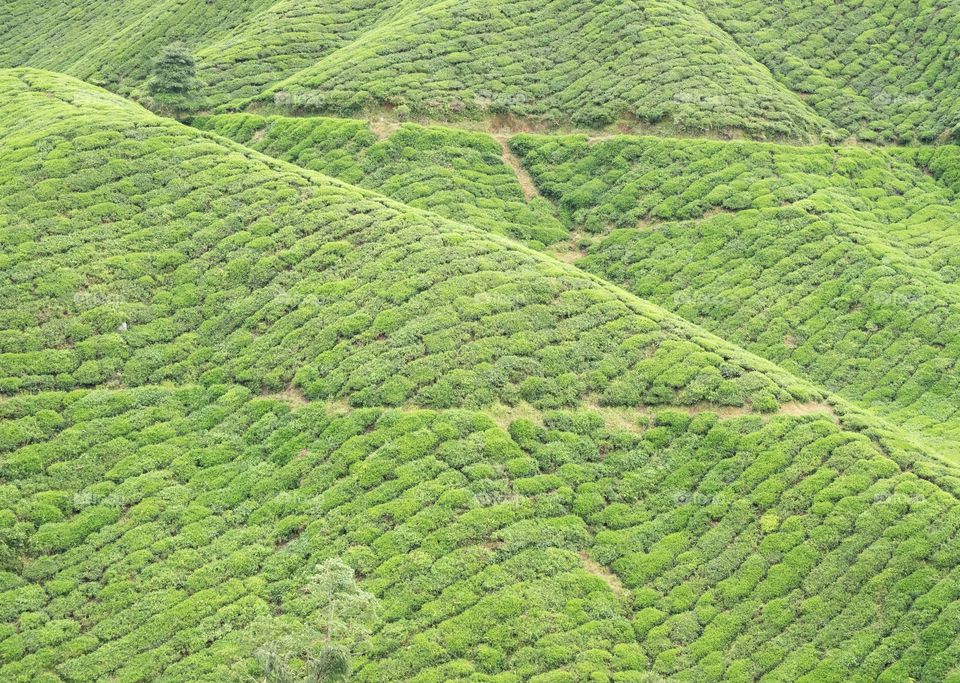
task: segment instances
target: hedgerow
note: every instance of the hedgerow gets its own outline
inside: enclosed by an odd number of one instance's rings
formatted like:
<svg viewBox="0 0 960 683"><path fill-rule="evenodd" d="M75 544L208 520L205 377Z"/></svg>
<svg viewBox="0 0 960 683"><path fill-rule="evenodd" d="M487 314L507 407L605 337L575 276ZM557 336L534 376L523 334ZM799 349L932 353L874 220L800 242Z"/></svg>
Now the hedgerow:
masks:
<svg viewBox="0 0 960 683"><path fill-rule="evenodd" d="M874 150L623 137L591 144L583 137L521 135L510 142L546 196L556 200L573 225L590 234L595 246L576 264L684 316L807 379L891 418L940 450L955 454L960 425L960 388L953 371L959 341L953 331L960 316L956 287L960 272L953 226L960 219L954 186L956 150L952 147Z"/></svg>

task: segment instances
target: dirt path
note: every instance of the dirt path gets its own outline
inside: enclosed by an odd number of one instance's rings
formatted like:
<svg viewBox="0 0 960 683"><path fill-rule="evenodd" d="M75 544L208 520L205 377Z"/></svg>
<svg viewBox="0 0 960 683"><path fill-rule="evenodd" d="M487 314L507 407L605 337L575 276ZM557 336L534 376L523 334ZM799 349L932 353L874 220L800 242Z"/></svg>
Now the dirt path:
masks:
<svg viewBox="0 0 960 683"><path fill-rule="evenodd" d="M581 552L579 555L583 568L589 573L600 578L606 582L617 596L622 596L628 592L617 575L612 572L606 567L596 562L590 558L586 552Z"/></svg>
<svg viewBox="0 0 960 683"><path fill-rule="evenodd" d="M494 135L501 148L503 161L514 173L527 201L541 196L532 178L509 148L508 137L503 135Z"/></svg>

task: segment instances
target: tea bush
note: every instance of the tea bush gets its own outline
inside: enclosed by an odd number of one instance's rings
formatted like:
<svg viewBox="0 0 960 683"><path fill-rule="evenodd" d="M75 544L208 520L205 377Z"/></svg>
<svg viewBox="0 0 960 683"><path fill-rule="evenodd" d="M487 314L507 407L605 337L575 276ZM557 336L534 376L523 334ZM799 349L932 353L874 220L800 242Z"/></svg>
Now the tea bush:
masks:
<svg viewBox="0 0 960 683"><path fill-rule="evenodd" d="M546 124L599 129L621 121L678 133L744 134L750 137L839 140L851 135L865 141L930 141L957 136L960 114L955 96L960 75L955 65L960 16L955 4L942 1L920 3L741 0L659 0L647 3L574 0L545 2L473 0L452 4L436 1L320 0L181 0L104 2L9 0L0 10L0 67L29 66L59 70L124 93L142 95L153 58L167 45L182 40L196 53L204 99L223 112L267 104L288 111L344 115L382 107L400 116L445 120L515 116Z"/></svg>

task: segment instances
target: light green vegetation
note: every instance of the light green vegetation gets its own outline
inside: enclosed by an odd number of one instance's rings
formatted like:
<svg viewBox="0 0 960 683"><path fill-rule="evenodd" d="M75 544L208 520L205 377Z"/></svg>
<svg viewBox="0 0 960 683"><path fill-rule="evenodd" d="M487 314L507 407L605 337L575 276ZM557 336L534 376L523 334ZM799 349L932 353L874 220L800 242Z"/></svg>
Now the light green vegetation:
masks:
<svg viewBox="0 0 960 683"><path fill-rule="evenodd" d="M420 11L401 13L314 64L278 82L265 93L266 99L293 109L350 113L371 105L387 103L429 118L455 119L491 112L599 128L626 116L648 123L664 122L679 130L699 131L733 129L750 134L807 138L830 132L830 125L779 83L702 14L677 0L663 0L647 3L571 0L490 2L486 0L430 3Z"/></svg>
<svg viewBox="0 0 960 683"><path fill-rule="evenodd" d="M381 142L365 122L351 119L266 117L244 114L226 114L193 119L192 125L228 137L249 147L300 166L336 177L349 183L377 190L410 206L421 208L535 245L550 244L567 237L567 229L553 214L551 205L535 196L528 202L513 170L503 162L501 146L488 135L455 129L405 124Z"/></svg>
<svg viewBox="0 0 960 683"><path fill-rule="evenodd" d="M541 255L470 226L458 224L244 150L126 104L89 111L77 121L65 99L78 82L26 70L3 74L0 132L30 130L5 136L1 209L9 248L4 252L0 388L7 392L115 383L133 385L169 381L242 382L259 389L280 390L292 382L311 398L346 398L356 405L419 403L439 407L524 399L541 407L575 405L586 392L611 405L715 403L775 411L779 403L822 397L821 391L658 308Z"/></svg>
<svg viewBox="0 0 960 683"><path fill-rule="evenodd" d="M35 0L15 0L0 11L0 65L53 68L109 85L123 93L138 92L152 60L164 45L182 40L195 49L206 102L222 109L244 108L252 101L276 104L287 110L345 114L380 107L396 108L399 115L449 120L503 113L552 124L602 127L623 118L678 131L732 131L749 135L808 139L835 135L832 124L811 109L697 9L676 0L662 0L645 4L567 0L537 2L408 0L402 3L363 0L221 3L167 1L147 7L137 0L117 3L56 3L37 12Z"/></svg>
<svg viewBox="0 0 960 683"><path fill-rule="evenodd" d="M830 679L941 680L956 667L958 651L957 500L930 482L902 470L866 439L817 416L721 421L709 414L662 413L641 432L609 431L592 411L552 412L502 428L479 412L362 410L332 413L319 403L292 409L283 401L252 396L244 388L220 386L41 393L1 402L0 519L4 570L0 575L0 678L11 680L237 681L257 670L251 654L260 646L306 629L318 597L302 591L317 561L337 554L350 562L381 601L384 621L355 658L356 681L552 681L657 679L811 681Z"/></svg>
<svg viewBox="0 0 960 683"><path fill-rule="evenodd" d="M960 434L960 382L955 365L960 346L960 233L960 210L950 180L957 177L955 148L884 151L855 148L800 148L752 143L720 143L623 137L591 144L579 137L518 136L510 142L546 196L556 200L571 223L594 235L594 245L578 265L690 319L797 374L891 418L956 457Z"/></svg>
<svg viewBox="0 0 960 683"><path fill-rule="evenodd" d="M695 4L751 56L763 63L780 81L796 93L802 93L807 104L820 115L862 139L873 141L930 141L944 136L956 139L960 131L960 102L956 96L960 80L957 46L960 42L960 6L946 0L895 2L888 0L865 0L861 2L835 2L831 0L695 0Z"/></svg>
<svg viewBox="0 0 960 683"><path fill-rule="evenodd" d="M46 2L32 0L11 0L0 5L0 67L27 65L65 72L125 93L146 82L154 60L165 47L179 40L193 46L234 34L243 22L271 4L270 0L232 0L228 2L203 0L60 0Z"/></svg>
<svg viewBox="0 0 960 683"><path fill-rule="evenodd" d="M834 2L830 0L658 0L643 3L608 0L405 0L396 3L383 0L178 0L105 2L12 0L0 8L0 66L33 66L66 72L125 93L140 93L151 63L164 46L182 40L196 52L207 103L224 111L247 107L252 102L276 104L287 110L341 115L379 107L397 108L398 115L450 120L506 114L546 124L601 128L619 120L678 133L744 134L750 137L839 140L851 134L865 140L929 141L955 135L960 121L956 44L960 36L960 13L953 2Z"/></svg>
<svg viewBox="0 0 960 683"><path fill-rule="evenodd" d="M0 69L0 681L262 681L264 652L279 653L298 675L310 664L286 657L328 621L360 634L350 663L360 683L598 683L960 680L960 494L957 338L959 156L952 146L876 150L625 137L516 136L506 149L484 133L408 124L387 131L364 121L230 114L197 117L190 128L66 75ZM734 29L689 2L624 3L374 2L156 3L149 7L54 4L33 21L0 24L0 64L42 59L75 74L90 67L124 92L141 89L146 46L166 44L180 16L210 95L228 109L254 99L304 108L300 94L325 93L306 107L347 112L387 104L446 119L502 113L595 127L625 115L674 130L736 129L756 136L833 137L830 125L725 33ZM316 572L341 558L380 605L378 618L349 620L333 609ZM565 242L590 249L574 266L552 257ZM511 167L518 157L545 198L541 199ZM0 20L23 13L20 0L0 10ZM748 102L702 98L744 92Z"/></svg>

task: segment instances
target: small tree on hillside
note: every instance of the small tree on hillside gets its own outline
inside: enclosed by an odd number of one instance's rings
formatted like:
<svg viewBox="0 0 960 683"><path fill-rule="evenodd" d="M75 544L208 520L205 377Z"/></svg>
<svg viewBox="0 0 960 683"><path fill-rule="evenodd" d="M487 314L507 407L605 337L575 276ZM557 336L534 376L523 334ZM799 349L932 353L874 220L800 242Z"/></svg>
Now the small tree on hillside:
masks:
<svg viewBox="0 0 960 683"><path fill-rule="evenodd" d="M256 655L264 671L264 681L283 683L303 680L302 674L297 674L291 660L300 660L306 667L306 680L310 683L344 683L351 675L353 649L368 637L379 612L379 602L376 597L358 587L352 568L339 559L333 558L318 564L303 590L317 601L313 619L304 632L273 648L262 648Z"/></svg>
<svg viewBox="0 0 960 683"><path fill-rule="evenodd" d="M153 101L155 109L177 114L194 109L197 86L195 59L187 47L180 42L164 48L155 60L151 77L147 84L147 90Z"/></svg>

